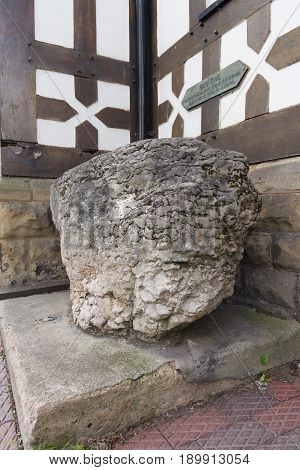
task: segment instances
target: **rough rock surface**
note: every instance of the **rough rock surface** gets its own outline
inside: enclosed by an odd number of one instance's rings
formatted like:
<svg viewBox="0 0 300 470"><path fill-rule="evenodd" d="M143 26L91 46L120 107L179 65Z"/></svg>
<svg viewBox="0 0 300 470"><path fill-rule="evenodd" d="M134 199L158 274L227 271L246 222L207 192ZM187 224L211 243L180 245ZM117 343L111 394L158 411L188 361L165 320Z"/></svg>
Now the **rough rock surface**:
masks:
<svg viewBox="0 0 300 470"><path fill-rule="evenodd" d="M136 333L143 338L156 339L176 328L182 328L210 312L233 293L236 270L242 256L247 232L259 215L260 205L258 194L248 179L248 165L246 157L239 153L214 149L198 139L178 138L137 142L107 154L98 156L65 174L52 186L51 205L55 223L61 234L62 256L70 279L72 310L75 322L85 329L94 329L103 333L117 332L121 334Z"/></svg>

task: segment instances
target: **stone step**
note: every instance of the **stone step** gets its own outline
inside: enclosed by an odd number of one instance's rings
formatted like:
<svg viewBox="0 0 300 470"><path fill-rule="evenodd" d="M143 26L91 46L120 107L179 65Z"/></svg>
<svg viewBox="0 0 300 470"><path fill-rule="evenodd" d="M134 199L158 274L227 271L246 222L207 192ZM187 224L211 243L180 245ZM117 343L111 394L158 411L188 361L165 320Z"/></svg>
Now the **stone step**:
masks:
<svg viewBox="0 0 300 470"><path fill-rule="evenodd" d="M224 305L181 332L175 333L155 344L114 337L98 337L84 333L73 324L69 316L69 292L58 292L23 298L1 300L0 305L0 326L9 368L22 436L26 448L38 445L49 445L62 446L71 440L79 442L98 437L103 437L116 432L121 432L177 407L205 399L215 394L233 388L263 370L260 359L263 354L269 355L269 369L300 358L300 323L277 319L240 305Z"/></svg>

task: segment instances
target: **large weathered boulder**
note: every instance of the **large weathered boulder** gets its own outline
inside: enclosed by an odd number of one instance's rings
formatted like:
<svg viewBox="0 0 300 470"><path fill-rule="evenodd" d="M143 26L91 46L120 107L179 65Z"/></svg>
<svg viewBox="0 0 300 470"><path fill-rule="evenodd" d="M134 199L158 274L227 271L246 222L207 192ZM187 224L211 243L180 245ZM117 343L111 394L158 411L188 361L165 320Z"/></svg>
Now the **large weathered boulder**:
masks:
<svg viewBox="0 0 300 470"><path fill-rule="evenodd" d="M175 329L182 328L210 312L233 293L236 270L241 259L248 229L257 218L260 208L258 194L248 179L248 165L246 157L240 153L217 150L197 139L179 138L137 142L108 154L100 155L68 172L52 186L51 205L55 223L61 234L62 256L70 279L72 311L75 322L85 330L92 329L104 333L137 334L143 338L156 339Z"/></svg>

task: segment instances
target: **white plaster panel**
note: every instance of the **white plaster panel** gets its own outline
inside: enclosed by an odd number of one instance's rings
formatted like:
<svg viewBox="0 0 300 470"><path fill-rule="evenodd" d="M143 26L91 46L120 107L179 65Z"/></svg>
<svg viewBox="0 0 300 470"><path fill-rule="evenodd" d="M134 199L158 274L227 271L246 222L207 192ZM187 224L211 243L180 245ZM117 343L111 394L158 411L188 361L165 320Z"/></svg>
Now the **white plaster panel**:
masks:
<svg viewBox="0 0 300 470"><path fill-rule="evenodd" d="M270 85L270 112L276 111L287 107L294 106L300 103L300 88L299 84L300 70L300 62L278 72L276 74Z"/></svg>
<svg viewBox="0 0 300 470"><path fill-rule="evenodd" d="M34 6L35 8L35 40L43 42L53 44L70 48L74 48L74 23L73 0L35 0Z"/></svg>
<svg viewBox="0 0 300 470"><path fill-rule="evenodd" d="M55 146L60 147L75 148L75 128L70 121L64 122L60 122L47 120L37 119L37 140L39 144L44 145Z"/></svg>
<svg viewBox="0 0 300 470"><path fill-rule="evenodd" d="M130 110L130 87L125 85L118 84L98 81L98 94L99 104L102 109L106 107L113 107L120 108L126 110Z"/></svg>
<svg viewBox="0 0 300 470"><path fill-rule="evenodd" d="M129 61L130 56L129 35L129 0L96 0L97 35L97 54L120 60Z"/></svg>
<svg viewBox="0 0 300 470"><path fill-rule="evenodd" d="M158 0L157 5L157 30L158 56L162 55L167 50L189 31L189 0Z"/></svg>
<svg viewBox="0 0 300 470"><path fill-rule="evenodd" d="M185 91L192 86L196 84L202 80L202 61L203 55L202 51L201 51L188 60L185 64Z"/></svg>
<svg viewBox="0 0 300 470"><path fill-rule="evenodd" d="M300 4L299 0L273 0L271 4L271 30L276 36L280 36L293 29L294 29L300 25Z"/></svg>
<svg viewBox="0 0 300 470"><path fill-rule="evenodd" d="M206 6L207 8L215 2L217 0L206 0Z"/></svg>
<svg viewBox="0 0 300 470"><path fill-rule="evenodd" d="M75 88L74 77L71 75L55 72L37 69L36 74L36 91L38 95L50 98L63 100L68 101L75 101Z"/></svg>
<svg viewBox="0 0 300 470"><path fill-rule="evenodd" d="M163 79L159 81L158 88L158 104L162 103L169 98L172 93L172 75L171 73L167 75L163 78Z"/></svg>

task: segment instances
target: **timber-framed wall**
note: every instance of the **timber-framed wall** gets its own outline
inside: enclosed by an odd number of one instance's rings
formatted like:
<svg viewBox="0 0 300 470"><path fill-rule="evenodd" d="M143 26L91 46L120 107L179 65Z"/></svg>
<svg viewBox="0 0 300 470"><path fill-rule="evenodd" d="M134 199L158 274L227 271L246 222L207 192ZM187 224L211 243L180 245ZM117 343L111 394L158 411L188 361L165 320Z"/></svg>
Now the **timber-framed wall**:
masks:
<svg viewBox="0 0 300 470"><path fill-rule="evenodd" d="M136 9L134 0L117 1L89 0L5 0L1 1L0 29L1 143L1 176L21 176L55 178L68 169L77 165L90 158L97 151L108 151L137 139L136 60Z"/></svg>
<svg viewBox="0 0 300 470"><path fill-rule="evenodd" d="M1 139L0 184L0 297L17 291L28 292L28 287L47 290L66 284L66 274L61 261L59 239L52 222L49 204L49 190L54 178L61 176L65 171L93 157L96 152L106 152L138 139L137 64L137 29L135 0L37 0L0 0L0 135Z"/></svg>

